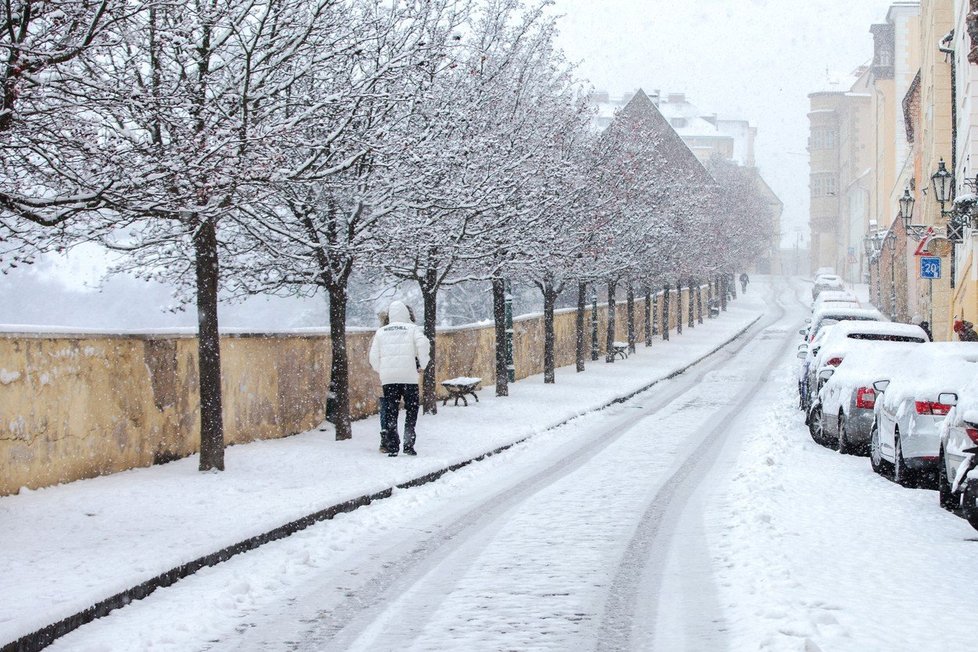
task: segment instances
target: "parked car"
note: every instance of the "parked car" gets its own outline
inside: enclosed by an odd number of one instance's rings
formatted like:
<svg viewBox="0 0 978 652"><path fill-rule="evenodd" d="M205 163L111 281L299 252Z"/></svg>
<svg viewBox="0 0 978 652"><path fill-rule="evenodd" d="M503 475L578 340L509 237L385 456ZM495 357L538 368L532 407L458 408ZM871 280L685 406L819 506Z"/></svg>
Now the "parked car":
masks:
<svg viewBox="0 0 978 652"><path fill-rule="evenodd" d="M813 304L812 311L813 313L823 309L828 306L834 308L859 308L861 305L856 297L851 293L847 291L829 290L822 291Z"/></svg>
<svg viewBox="0 0 978 652"><path fill-rule="evenodd" d="M822 291L829 290L844 290L845 286L843 281L840 277L832 275L824 275L818 277L813 284L812 295L813 300L817 298Z"/></svg>
<svg viewBox="0 0 978 652"><path fill-rule="evenodd" d="M808 385L809 369L812 366L824 339L828 335L832 327L832 323L822 328L814 340L810 343L804 343L799 346L798 356L802 361L800 365L798 377L799 408L807 414L810 406L809 401Z"/></svg>
<svg viewBox="0 0 978 652"><path fill-rule="evenodd" d="M978 529L978 470L975 465L978 460L978 375L962 386L960 393L953 395L941 394L942 399L953 406L941 426L938 474L939 503L941 507L950 510L958 509L974 528Z"/></svg>
<svg viewBox="0 0 978 652"><path fill-rule="evenodd" d="M941 444L939 427L953 405L940 400L941 395L958 394L968 382L978 374L978 343L960 342L939 342L918 348L904 360L904 364L888 377L879 379L875 384L877 389L883 389L882 397L877 400L874 429L870 444L870 456L873 469L879 473L890 471L895 481L906 486L916 486L926 473L936 481Z"/></svg>
<svg viewBox="0 0 978 652"><path fill-rule="evenodd" d="M886 317L874 308L857 308L843 307L837 308L829 305L813 313L811 320L807 328L802 329L798 332L805 336L808 342L811 343L821 328L829 324L837 323L844 320L853 321L886 321Z"/></svg>
<svg viewBox="0 0 978 652"><path fill-rule="evenodd" d="M833 267L821 267L816 270L815 275L816 281L820 277L829 275L833 276L837 275Z"/></svg>
<svg viewBox="0 0 978 652"><path fill-rule="evenodd" d="M918 341L904 342L893 342L864 340L856 342L822 386L816 399L819 404L820 436L826 444L833 444L840 453L854 453L865 454L868 450L875 415L874 408L877 395L872 383L881 377L889 377L895 369L903 365L903 356L923 343Z"/></svg>
<svg viewBox="0 0 978 652"><path fill-rule="evenodd" d="M806 381L809 408L807 421L813 438L817 443L824 443L826 439L822 429L826 421L822 417L823 408L817 398L822 385L830 375L821 373L827 369L834 371L843 361L850 351L863 348L875 343L901 343L922 344L929 341L928 335L919 326L899 323L870 321L841 321L834 325L823 341L808 370Z"/></svg>

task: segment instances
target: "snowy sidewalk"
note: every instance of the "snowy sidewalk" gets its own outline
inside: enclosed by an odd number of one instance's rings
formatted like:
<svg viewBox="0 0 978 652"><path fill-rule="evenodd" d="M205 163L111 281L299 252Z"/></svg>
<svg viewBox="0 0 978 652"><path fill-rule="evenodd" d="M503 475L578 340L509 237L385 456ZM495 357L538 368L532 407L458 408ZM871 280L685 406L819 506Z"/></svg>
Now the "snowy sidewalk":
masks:
<svg viewBox="0 0 978 652"><path fill-rule="evenodd" d="M389 458L378 453L379 425L376 416L354 424L352 441L335 442L332 432L313 431L283 439L257 442L228 448L224 473L198 473L196 456L170 463L0 498L0 646L91 607L98 602L191 561L345 501L380 492L513 443L630 394L693 363L737 335L765 311L768 283L764 279L731 304L722 315L647 348L640 344L637 354L611 364L589 361L586 372L577 374L571 366L557 370L556 385L545 385L540 375L515 383L508 398L496 398L491 386L467 407L439 407L438 416L421 416L418 425L418 457Z"/></svg>

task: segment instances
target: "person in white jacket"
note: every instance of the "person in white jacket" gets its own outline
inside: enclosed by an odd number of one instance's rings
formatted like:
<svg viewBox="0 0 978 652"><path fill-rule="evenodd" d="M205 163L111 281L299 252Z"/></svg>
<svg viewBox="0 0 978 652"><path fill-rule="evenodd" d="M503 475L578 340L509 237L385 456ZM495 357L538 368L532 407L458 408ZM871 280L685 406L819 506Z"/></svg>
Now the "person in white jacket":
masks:
<svg viewBox="0 0 978 652"><path fill-rule="evenodd" d="M386 406L382 428L387 440L383 443L390 457L397 456L401 444L398 432L398 416L400 399L404 399L405 419L403 450L405 454L415 455L416 426L420 400L418 382L419 373L428 365L430 343L417 326L412 322L409 310L403 302L394 300L388 310L389 324L378 329L371 343L369 354L369 364L379 374Z"/></svg>

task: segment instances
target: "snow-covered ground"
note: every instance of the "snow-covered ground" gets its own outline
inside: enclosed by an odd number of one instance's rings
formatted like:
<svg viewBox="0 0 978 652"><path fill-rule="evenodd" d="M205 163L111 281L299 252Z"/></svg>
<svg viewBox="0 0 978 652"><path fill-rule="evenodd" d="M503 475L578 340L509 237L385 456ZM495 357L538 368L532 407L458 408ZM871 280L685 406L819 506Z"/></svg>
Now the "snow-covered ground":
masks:
<svg viewBox="0 0 978 652"><path fill-rule="evenodd" d="M556 385L545 385L539 376L512 385L509 398L495 398L491 389L480 392L480 402L464 407L440 407L438 415L419 419L418 457L387 458L378 454L379 425L376 417L355 423L352 441L334 442L332 431L314 431L286 439L229 447L225 473L199 474L196 457L158 466L0 498L0 644L9 642L179 565L327 507L358 496L373 493L543 431L575 415L583 414L666 376L714 350L759 317L765 306L758 291L729 304L728 313L652 346L616 363L589 362L586 373L577 374L572 367L558 370Z"/></svg>
<svg viewBox="0 0 978 652"><path fill-rule="evenodd" d="M562 369L555 387L526 381L506 401L483 394L482 403L421 420L418 459L381 457L375 452L376 422L360 423L353 442L337 443L320 433L229 449L229 472L199 476L192 460L0 499L0 519L16 537L0 550L0 642L149 574L349 496L380 488L534 432L534 437L497 456L306 530L199 573L56 641L53 650L292 650L620 649L703 650L943 650L975 647L970 617L978 590L968 571L978 536L964 521L938 509L935 491L906 489L872 474L866 458L845 456L813 444L795 407L794 351L808 287L756 282L725 316L614 365L594 364L585 375ZM686 372L605 411L589 409L665 375L754 319L764 309L762 320L743 337ZM584 416L551 431L545 427L579 412Z"/></svg>

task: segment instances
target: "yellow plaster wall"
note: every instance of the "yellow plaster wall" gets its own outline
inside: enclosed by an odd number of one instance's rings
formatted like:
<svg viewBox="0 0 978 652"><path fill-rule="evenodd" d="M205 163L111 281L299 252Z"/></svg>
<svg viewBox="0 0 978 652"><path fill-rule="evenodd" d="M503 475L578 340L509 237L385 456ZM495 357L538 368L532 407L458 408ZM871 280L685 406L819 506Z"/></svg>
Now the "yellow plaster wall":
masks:
<svg viewBox="0 0 978 652"><path fill-rule="evenodd" d="M180 336L49 335L0 333L0 495L15 493L22 487L36 488L158 463L196 453L199 441L198 379L196 337ZM222 358L225 440L229 444L287 436L313 428L323 421L330 362L330 343L327 335L287 335L222 336ZM438 332L436 374L438 381L461 375L482 377L488 386L494 379L494 330L488 326ZM366 362L372 332L350 332L346 341L350 359L351 403L354 419L375 413L379 381ZM543 329L541 317L518 319L514 325L514 352L517 379L543 371ZM567 310L555 315L556 354L558 367L575 363L575 310ZM635 301L635 330L637 341L644 341L644 300L640 294ZM616 340L627 339L626 305L623 297L617 307ZM599 306L599 329L602 351L606 340L607 308ZM676 330L675 291L670 310L670 330ZM586 313L587 345L590 352L590 310ZM688 305L688 290L684 290L683 306Z"/></svg>

